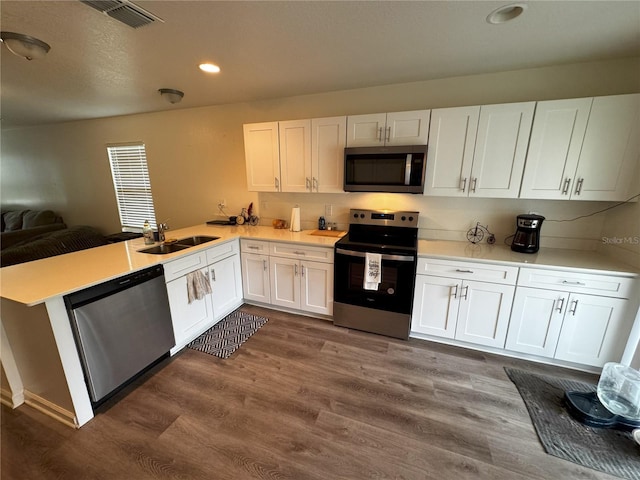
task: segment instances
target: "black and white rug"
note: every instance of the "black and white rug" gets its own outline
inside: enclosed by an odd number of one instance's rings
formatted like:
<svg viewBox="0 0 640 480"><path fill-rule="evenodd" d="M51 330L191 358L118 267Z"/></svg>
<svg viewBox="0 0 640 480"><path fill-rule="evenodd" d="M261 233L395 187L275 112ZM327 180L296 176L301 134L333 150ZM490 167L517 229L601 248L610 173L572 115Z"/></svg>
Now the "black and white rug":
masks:
<svg viewBox="0 0 640 480"><path fill-rule="evenodd" d="M640 447L635 442L629 432L611 429L589 427L575 420L566 409L563 400L565 391L573 390L587 392L595 391L596 386L571 380L536 374L505 367L507 375L515 385L524 401L535 429L546 453L597 470L625 479L640 480Z"/></svg>
<svg viewBox="0 0 640 480"><path fill-rule="evenodd" d="M187 346L192 349L225 359L232 355L242 344L262 327L268 320L268 318L251 314L240 310L236 310L223 319L189 344Z"/></svg>

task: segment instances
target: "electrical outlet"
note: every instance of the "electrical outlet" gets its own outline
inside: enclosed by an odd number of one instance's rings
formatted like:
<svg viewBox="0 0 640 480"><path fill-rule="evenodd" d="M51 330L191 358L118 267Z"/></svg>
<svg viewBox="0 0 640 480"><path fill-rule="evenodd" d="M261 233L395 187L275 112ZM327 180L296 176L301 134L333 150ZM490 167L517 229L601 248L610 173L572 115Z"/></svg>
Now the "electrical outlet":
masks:
<svg viewBox="0 0 640 480"><path fill-rule="evenodd" d="M327 217L331 217L333 214L333 206L330 204L326 204L325 207L325 216Z"/></svg>

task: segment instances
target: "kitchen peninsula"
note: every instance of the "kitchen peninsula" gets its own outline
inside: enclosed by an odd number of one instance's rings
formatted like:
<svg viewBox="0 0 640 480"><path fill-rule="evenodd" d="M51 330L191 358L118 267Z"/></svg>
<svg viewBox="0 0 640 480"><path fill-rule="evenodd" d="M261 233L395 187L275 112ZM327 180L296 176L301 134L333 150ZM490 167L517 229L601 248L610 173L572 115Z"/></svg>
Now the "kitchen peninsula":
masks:
<svg viewBox="0 0 640 480"><path fill-rule="evenodd" d="M240 241L274 245L291 244L317 251L332 252L337 238L311 235L311 231L293 232L258 226L222 227L203 224L171 232L171 237L218 236L217 240L165 255L154 255L139 253L145 247L141 238L0 269L2 308L2 364L12 389L10 402L14 406L27 403L71 426L80 427L94 417L63 296L158 264L165 264L165 275L171 263L202 254L214 247L233 245L237 255ZM623 350L637 310L638 301L637 284L638 272L633 268L592 252L542 248L538 254L532 255L512 252L505 246L475 245L459 242L420 240L418 277L449 277L447 261L484 266L488 269L512 269L518 279L509 280L511 289L532 287L537 280L531 276L530 285L518 283L525 273L545 273L547 278L558 271L600 281L580 288L591 289L608 289L612 282L602 279L619 280L617 296L625 296L623 345L617 345L618 350ZM459 339L428 333L424 334L412 327L412 337L456 343ZM512 352L520 352L526 359L526 352L518 349L516 335ZM564 364L580 368L580 362L569 360ZM465 338L460 345L474 347L474 343ZM250 300L245 290L238 300ZM545 355L535 352L539 361ZM478 343L475 347L486 348Z"/></svg>

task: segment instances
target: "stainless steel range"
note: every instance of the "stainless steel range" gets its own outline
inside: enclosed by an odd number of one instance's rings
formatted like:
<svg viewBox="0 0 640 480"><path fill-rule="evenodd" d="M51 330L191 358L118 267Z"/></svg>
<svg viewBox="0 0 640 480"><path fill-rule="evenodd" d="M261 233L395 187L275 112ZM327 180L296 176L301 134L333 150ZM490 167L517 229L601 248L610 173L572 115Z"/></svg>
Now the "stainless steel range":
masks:
<svg viewBox="0 0 640 480"><path fill-rule="evenodd" d="M335 244L334 299L333 321L336 325L407 340L409 334L417 261L418 212L411 211L364 210L352 209L350 213L350 225L348 233Z"/></svg>

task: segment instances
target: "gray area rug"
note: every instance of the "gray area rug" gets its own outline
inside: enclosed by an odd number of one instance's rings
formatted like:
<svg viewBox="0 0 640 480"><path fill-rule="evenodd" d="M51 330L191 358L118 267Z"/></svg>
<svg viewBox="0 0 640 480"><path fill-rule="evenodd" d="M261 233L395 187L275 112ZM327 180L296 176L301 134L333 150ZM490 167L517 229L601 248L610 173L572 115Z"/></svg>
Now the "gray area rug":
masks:
<svg viewBox="0 0 640 480"><path fill-rule="evenodd" d="M518 390L525 403L538 436L547 453L574 463L622 478L633 480L640 480L640 446L636 444L629 432L603 428L595 428L584 425L573 418L565 408L563 399L565 391L576 391L591 392L596 390L595 385L543 375L534 374L519 370L505 367L505 371Z"/></svg>
<svg viewBox="0 0 640 480"><path fill-rule="evenodd" d="M232 355L240 346L244 342L261 328L268 320L267 318L236 310L215 325L189 344L187 346L192 349L225 359Z"/></svg>

